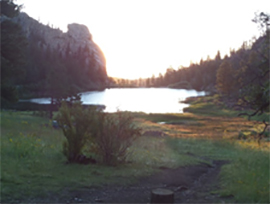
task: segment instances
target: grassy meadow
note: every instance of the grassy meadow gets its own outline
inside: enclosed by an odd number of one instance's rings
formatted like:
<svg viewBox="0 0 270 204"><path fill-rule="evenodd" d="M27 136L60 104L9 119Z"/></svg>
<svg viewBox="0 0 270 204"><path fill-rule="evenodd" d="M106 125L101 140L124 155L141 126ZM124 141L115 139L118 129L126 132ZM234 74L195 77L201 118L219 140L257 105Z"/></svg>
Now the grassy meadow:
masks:
<svg viewBox="0 0 270 204"><path fill-rule="evenodd" d="M143 136L137 139L129 150L128 163L114 167L110 167L99 164L80 165L76 164L67 164L66 159L62 153L62 144L65 139L60 129L52 128L50 120L44 117L37 116L31 112L23 112L1 111L1 202L33 202L37 200L46 200L69 191L101 186L111 184L126 185L136 181L139 177L150 175L158 171L160 167L174 168L207 162L203 157L212 160L225 160L230 162L223 166L219 177L221 188L214 192L224 196L232 196L232 202L264 203L269 201L269 135L265 137L260 145L252 138L263 129L263 125L255 121L249 121L244 118L236 117L237 113L216 105L208 98L193 101L191 106L186 110L190 113L178 114L155 114L133 113L135 124L142 128ZM157 136L156 132L163 133ZM269 117L268 114L262 117Z"/></svg>

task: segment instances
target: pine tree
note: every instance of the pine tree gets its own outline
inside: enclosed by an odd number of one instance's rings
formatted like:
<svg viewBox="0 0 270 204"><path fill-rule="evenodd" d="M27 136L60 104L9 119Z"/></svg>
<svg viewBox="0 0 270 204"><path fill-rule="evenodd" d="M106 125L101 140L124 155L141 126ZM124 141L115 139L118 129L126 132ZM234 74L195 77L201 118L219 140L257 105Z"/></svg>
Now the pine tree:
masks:
<svg viewBox="0 0 270 204"><path fill-rule="evenodd" d="M233 74L234 76L234 71L229 61L224 61L220 66L218 69L217 74L216 81L217 79L217 88L219 92L225 95L230 95L230 93L233 89L234 85L234 81Z"/></svg>

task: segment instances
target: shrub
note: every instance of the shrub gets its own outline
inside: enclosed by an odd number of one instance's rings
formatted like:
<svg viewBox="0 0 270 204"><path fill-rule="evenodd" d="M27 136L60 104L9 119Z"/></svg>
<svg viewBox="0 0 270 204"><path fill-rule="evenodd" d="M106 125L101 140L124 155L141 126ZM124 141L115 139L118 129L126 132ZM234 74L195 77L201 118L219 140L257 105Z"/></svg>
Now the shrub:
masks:
<svg viewBox="0 0 270 204"><path fill-rule="evenodd" d="M95 108L91 107L92 108L83 108L80 102L77 102L69 105L65 102L63 102L59 110L59 114L56 117L56 119L65 136L67 140L63 144L63 153L67 158L69 162L78 162L82 156L82 151L84 147L91 138L95 136L95 129L96 125L95 125L97 117L96 117L98 112Z"/></svg>
<svg viewBox="0 0 270 204"><path fill-rule="evenodd" d="M140 128L135 127L133 123L133 117L132 117L126 113L119 112L112 114L102 112L93 107L85 108L78 102L69 105L63 101L56 119L67 140L63 144L63 152L69 162L84 163L89 161L93 163L91 158L86 158L82 153L83 149L88 149L90 153L100 157L103 163L107 165L116 165L125 162L128 154L128 149L136 138L141 135Z"/></svg>
<svg viewBox="0 0 270 204"><path fill-rule="evenodd" d="M96 139L98 152L102 158L103 163L107 165L116 165L125 162L128 154L128 149L132 144L135 139L141 135L141 129L134 126L133 121L133 117L125 113L118 111L116 114L102 113L99 114L98 127L97 135Z"/></svg>

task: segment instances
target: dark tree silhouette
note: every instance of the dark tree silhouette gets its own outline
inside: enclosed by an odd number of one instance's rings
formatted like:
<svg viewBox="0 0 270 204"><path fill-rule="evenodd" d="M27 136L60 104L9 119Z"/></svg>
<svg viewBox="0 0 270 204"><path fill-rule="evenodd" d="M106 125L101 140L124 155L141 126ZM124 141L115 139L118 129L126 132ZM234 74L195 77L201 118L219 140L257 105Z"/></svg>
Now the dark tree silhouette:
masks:
<svg viewBox="0 0 270 204"><path fill-rule="evenodd" d="M12 18L18 15L21 6L16 5L10 0L3 0L1 2L1 104L4 104L17 101L17 93L14 81L15 75L20 77L23 75L23 71L21 68L25 61L24 51L25 51L27 44L26 38L25 37L20 26L12 21Z"/></svg>

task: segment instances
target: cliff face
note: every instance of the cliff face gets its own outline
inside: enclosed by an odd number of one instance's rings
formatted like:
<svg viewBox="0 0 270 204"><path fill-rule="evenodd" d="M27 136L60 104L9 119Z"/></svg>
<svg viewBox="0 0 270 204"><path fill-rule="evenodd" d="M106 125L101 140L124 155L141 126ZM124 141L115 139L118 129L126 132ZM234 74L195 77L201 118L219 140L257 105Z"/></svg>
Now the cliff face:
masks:
<svg viewBox="0 0 270 204"><path fill-rule="evenodd" d="M92 37L88 29L85 25L77 24L76 23L68 25L68 31L65 33L59 29L55 29L40 23L36 20L30 17L25 13L20 13L18 17L15 20L23 29L27 38L31 38L33 34L40 37L40 40L38 41L39 47L45 50L49 47L54 50L57 50L64 58L67 53L67 49L70 54L82 53L81 50L87 50L87 52L83 52L83 59L87 69L93 69L97 72L91 72L97 74L102 75L101 78L107 78L106 65L106 61L104 56L100 48L93 42ZM94 59L95 63L91 63Z"/></svg>

